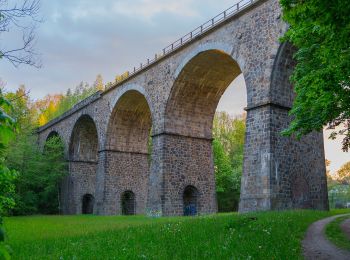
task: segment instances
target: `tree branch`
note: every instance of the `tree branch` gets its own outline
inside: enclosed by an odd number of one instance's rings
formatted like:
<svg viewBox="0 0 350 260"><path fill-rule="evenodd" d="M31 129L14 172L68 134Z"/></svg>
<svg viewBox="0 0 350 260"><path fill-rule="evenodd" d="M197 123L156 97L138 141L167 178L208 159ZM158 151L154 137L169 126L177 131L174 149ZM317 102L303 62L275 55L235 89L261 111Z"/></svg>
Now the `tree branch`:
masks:
<svg viewBox="0 0 350 260"><path fill-rule="evenodd" d="M0 58L6 59L16 67L22 64L30 65L36 67L41 67L41 62L39 58L40 55L34 51L35 41L35 35L36 25L42 22L42 19L38 18L40 6L40 0L23 0L22 5L15 4L11 7L9 7L9 0L0 0L0 34L12 31L12 27L19 31L22 35L21 43L22 43L20 47L8 49L0 49ZM26 25L25 24L28 20L32 21Z"/></svg>

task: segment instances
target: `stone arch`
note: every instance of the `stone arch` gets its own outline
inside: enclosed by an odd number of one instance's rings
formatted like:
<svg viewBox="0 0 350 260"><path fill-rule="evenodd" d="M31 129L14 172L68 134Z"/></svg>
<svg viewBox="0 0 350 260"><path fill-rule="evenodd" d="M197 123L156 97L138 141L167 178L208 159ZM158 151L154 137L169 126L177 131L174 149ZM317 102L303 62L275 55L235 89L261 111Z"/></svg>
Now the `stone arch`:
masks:
<svg viewBox="0 0 350 260"><path fill-rule="evenodd" d="M204 51L200 51L182 67L180 65L181 70L178 75L173 86L166 106L164 128L166 132L203 138L212 138L212 123L217 105L222 95L229 85L236 77L242 73L239 64L227 53L219 49L209 49ZM197 51L190 56L194 55Z"/></svg>
<svg viewBox="0 0 350 260"><path fill-rule="evenodd" d="M121 191L126 187L138 195L135 199L135 213L140 214L145 213L145 206L147 195L147 188L149 173L149 143L150 133L152 126L152 114L147 97L142 93L146 93L140 88L136 88L135 85L129 85L118 94L113 103L115 103L108 124L106 139L106 148L105 155L110 160L106 167L105 186L107 196L105 200L111 212L118 214L122 214L122 206L119 197Z"/></svg>
<svg viewBox="0 0 350 260"><path fill-rule="evenodd" d="M56 137L60 137L61 139L61 137L57 131L55 130L53 130L47 135L46 140L47 142L50 138L55 136Z"/></svg>
<svg viewBox="0 0 350 260"><path fill-rule="evenodd" d="M119 88L117 93L113 99L110 105L110 110L113 114L113 110L115 109L116 105L122 97L125 94L130 91L134 91L138 92L142 95L143 95L148 105L150 111L151 111L152 118L153 120L154 110L153 103L151 100L149 95L145 89L145 88L137 84L128 84Z"/></svg>
<svg viewBox="0 0 350 260"><path fill-rule="evenodd" d="M84 194L82 198L82 214L93 214L93 210L95 198L94 197L92 194Z"/></svg>
<svg viewBox="0 0 350 260"><path fill-rule="evenodd" d="M182 61L178 66L174 74L174 79L176 79L182 71L187 64L196 56L201 53L204 52L212 50L218 50L223 52L231 56L237 63L243 72L245 64L245 62L242 56L235 52L234 48L232 45L222 42L206 42L208 43L203 43L189 53Z"/></svg>
<svg viewBox="0 0 350 260"><path fill-rule="evenodd" d="M116 102L108 125L106 143L107 150L115 150L125 152L130 152L147 153L148 151L147 147L148 139L152 124L152 116L149 104L144 94L133 88L132 89L126 90L122 92Z"/></svg>
<svg viewBox="0 0 350 260"><path fill-rule="evenodd" d="M40 147L41 151L44 151L46 142L51 138L51 137L56 136L60 138L64 144L64 149L65 157L68 157L68 148L65 140L63 135L61 135L59 131L55 129L54 129L49 132L48 133L40 143Z"/></svg>
<svg viewBox="0 0 350 260"><path fill-rule="evenodd" d="M183 192L183 215L186 216L192 216L197 215L197 214L199 211L199 193L198 189L195 186L189 185L187 186L186 186Z"/></svg>
<svg viewBox="0 0 350 260"><path fill-rule="evenodd" d="M292 44L288 42L283 42L278 48L272 71L271 76L270 98L272 102L288 108L292 107L295 96L294 90L292 83L290 82L290 78L294 69L296 62L293 57L297 50Z"/></svg>
<svg viewBox="0 0 350 260"><path fill-rule="evenodd" d="M164 194L161 200L157 199L157 192L152 193L149 199L149 207L157 211L162 210L163 215L183 215L183 188L186 183L191 183L197 189L201 191L201 195L198 199L199 206L198 213L204 214L215 213L217 209L212 142L212 129L215 112L221 96L236 77L242 73L240 66L231 56L231 48L224 51L220 49L211 49L212 45L208 44L190 54L178 68L177 76L168 98L164 114L164 132L155 136L155 143L161 145L162 154L157 155L165 162L162 167L163 175L157 175L158 167L152 168L152 182L149 190L161 189Z"/></svg>
<svg viewBox="0 0 350 260"><path fill-rule="evenodd" d="M44 152L46 148L46 144L49 139L53 137L58 137L63 143L63 138L61 136L56 130L52 130L47 136L43 145L43 150Z"/></svg>
<svg viewBox="0 0 350 260"><path fill-rule="evenodd" d="M121 211L122 215L135 215L136 213L136 198L135 193L130 190L126 190L128 191L124 191L121 196Z"/></svg>
<svg viewBox="0 0 350 260"><path fill-rule="evenodd" d="M299 173L294 174L291 179L291 193L292 207L295 208L304 209L308 209L312 208L310 192L310 185L309 187L310 180L307 180L309 176L305 176L305 175L299 172Z"/></svg>
<svg viewBox="0 0 350 260"><path fill-rule="evenodd" d="M97 162L98 158L98 135L96 125L93 119L88 115L82 115L76 122L73 128L70 140L69 151L69 159L72 161L84 161Z"/></svg>
<svg viewBox="0 0 350 260"><path fill-rule="evenodd" d="M289 113L294 101L295 95L294 88L290 78L296 65L294 56L297 50L290 42L285 42L280 45L276 54L270 79L270 102L272 107L271 120L273 124L270 129L271 137L273 141L272 151L270 159L273 162L270 164L271 172L269 184L269 188L271 195L271 208L275 209L314 208L323 209L327 208L327 200L325 166L324 158L323 133L316 132L303 136L299 141L292 137L285 137L281 135L281 131L287 128L292 120Z"/></svg>
<svg viewBox="0 0 350 260"><path fill-rule="evenodd" d="M96 176L98 161L98 157L99 139L96 125L92 117L86 114L83 114L78 118L73 127L70 138L69 149L69 175L67 178L66 186L67 202L66 211L70 214L81 214L83 209L83 198L87 193L94 197L96 182Z"/></svg>

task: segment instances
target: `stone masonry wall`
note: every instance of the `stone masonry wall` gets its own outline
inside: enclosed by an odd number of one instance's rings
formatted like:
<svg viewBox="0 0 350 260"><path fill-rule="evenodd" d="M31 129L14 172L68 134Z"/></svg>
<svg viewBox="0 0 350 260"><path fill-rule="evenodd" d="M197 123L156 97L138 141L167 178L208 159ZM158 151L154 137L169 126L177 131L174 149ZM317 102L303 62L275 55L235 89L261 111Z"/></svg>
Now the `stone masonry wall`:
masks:
<svg viewBox="0 0 350 260"><path fill-rule="evenodd" d="M91 162L69 162L70 173L69 184L68 190L70 191L68 203L68 212L63 213L70 214L82 214L82 200L84 195L89 194L93 195L95 198L95 191L96 175L96 171L97 163Z"/></svg>
<svg viewBox="0 0 350 260"><path fill-rule="evenodd" d="M162 180L159 184L161 191L161 201L155 201L151 204L159 206L149 209L156 209L161 210L163 215L168 216L179 215L183 215L184 210L183 199L183 192L188 185L193 186L199 191L199 195L197 199L199 204L197 211L201 214L206 214L215 213L217 210L213 158L212 151L212 141L209 139L194 138L168 134L153 137L158 140L154 144L156 150L160 148L162 151L162 170L157 172L162 176L152 176L151 180Z"/></svg>
<svg viewBox="0 0 350 260"><path fill-rule="evenodd" d="M116 214L121 215L121 194L126 191L131 191L135 194L136 206L136 214L145 214L149 173L149 161L148 154L142 154L123 152L110 152L106 152L107 165L105 171L105 195L104 214L112 215Z"/></svg>

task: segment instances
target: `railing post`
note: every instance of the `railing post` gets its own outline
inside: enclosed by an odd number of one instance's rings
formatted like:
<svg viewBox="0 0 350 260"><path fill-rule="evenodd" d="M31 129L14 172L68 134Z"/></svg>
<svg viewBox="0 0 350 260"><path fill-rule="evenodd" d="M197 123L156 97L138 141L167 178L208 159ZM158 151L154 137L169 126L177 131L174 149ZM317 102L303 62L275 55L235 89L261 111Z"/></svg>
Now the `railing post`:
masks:
<svg viewBox="0 0 350 260"><path fill-rule="evenodd" d="M237 12L239 9L239 1L237 4Z"/></svg>
<svg viewBox="0 0 350 260"><path fill-rule="evenodd" d="M190 34L190 39L192 39L192 32L193 34L192 30Z"/></svg>
<svg viewBox="0 0 350 260"><path fill-rule="evenodd" d="M171 46L171 50L173 50L174 44L172 42Z"/></svg>
<svg viewBox="0 0 350 260"><path fill-rule="evenodd" d="M147 63L149 66L150 61L151 60L147 59Z"/></svg>
<svg viewBox="0 0 350 260"><path fill-rule="evenodd" d="M224 19L226 19L226 11L224 11Z"/></svg>
<svg viewBox="0 0 350 260"><path fill-rule="evenodd" d="M140 63L140 69L142 69L143 65L144 64Z"/></svg>
<svg viewBox="0 0 350 260"><path fill-rule="evenodd" d="M136 67L134 67L134 74L136 71Z"/></svg>
<svg viewBox="0 0 350 260"><path fill-rule="evenodd" d="M201 32L202 34L203 31L203 25L200 26Z"/></svg>
<svg viewBox="0 0 350 260"><path fill-rule="evenodd" d="M212 26L214 26L214 17L212 20Z"/></svg>
<svg viewBox="0 0 350 260"><path fill-rule="evenodd" d="M183 43L183 38L181 38L180 41L180 45L184 44Z"/></svg>
<svg viewBox="0 0 350 260"><path fill-rule="evenodd" d="M163 55L165 55L166 51L165 52L165 47L163 50Z"/></svg>

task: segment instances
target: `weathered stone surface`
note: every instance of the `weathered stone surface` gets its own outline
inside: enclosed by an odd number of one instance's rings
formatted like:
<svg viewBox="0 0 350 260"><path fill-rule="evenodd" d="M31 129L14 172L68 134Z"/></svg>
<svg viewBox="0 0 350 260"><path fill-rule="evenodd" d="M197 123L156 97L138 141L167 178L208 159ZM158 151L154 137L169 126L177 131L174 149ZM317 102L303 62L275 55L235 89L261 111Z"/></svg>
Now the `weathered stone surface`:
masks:
<svg viewBox="0 0 350 260"><path fill-rule="evenodd" d="M182 215L184 211L184 191L187 186L194 187L198 192L196 199L198 213L203 214L217 212L211 140L213 115L221 96L235 77L243 73L247 89L247 128L244 157L240 211L298 208L328 209L322 133L313 133L299 140L280 136L280 132L291 120L288 115L294 96L293 89L288 80L294 65L292 58L293 48L287 44L280 45L279 40L288 26L281 20L281 11L278 0L257 0L254 4L204 34L107 91L98 93L79 104L59 118L39 129L39 142L42 147L50 133L57 132L66 145L66 155L70 163L70 175L64 183L62 200L66 213L81 213L82 196L88 193L95 197L95 214L121 214L121 197L124 192L131 191L135 196L136 213L146 213L168 215ZM148 156L147 143L151 127L153 147L150 166Z"/></svg>

